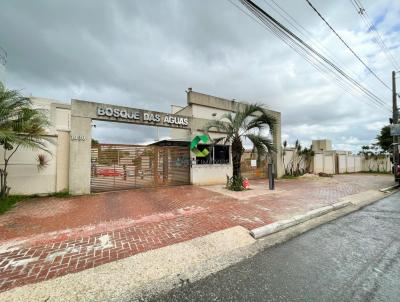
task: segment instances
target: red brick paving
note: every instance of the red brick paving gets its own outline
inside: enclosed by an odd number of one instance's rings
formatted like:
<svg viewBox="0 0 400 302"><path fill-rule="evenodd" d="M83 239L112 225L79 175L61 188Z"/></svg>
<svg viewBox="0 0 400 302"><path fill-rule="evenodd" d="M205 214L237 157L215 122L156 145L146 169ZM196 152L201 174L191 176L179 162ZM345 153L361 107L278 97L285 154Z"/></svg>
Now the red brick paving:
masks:
<svg viewBox="0 0 400 302"><path fill-rule="evenodd" d="M391 176L357 175L340 175L332 179L280 181L277 184L277 193L237 199L202 188L193 186L172 187L107 193L61 199L53 198L32 199L18 204L14 209L0 217L0 291L30 283L41 281L90 268L149 250L188 240L230 227L238 225L251 229L296 214L334 202L342 197L370 189L388 186L393 182Z"/></svg>

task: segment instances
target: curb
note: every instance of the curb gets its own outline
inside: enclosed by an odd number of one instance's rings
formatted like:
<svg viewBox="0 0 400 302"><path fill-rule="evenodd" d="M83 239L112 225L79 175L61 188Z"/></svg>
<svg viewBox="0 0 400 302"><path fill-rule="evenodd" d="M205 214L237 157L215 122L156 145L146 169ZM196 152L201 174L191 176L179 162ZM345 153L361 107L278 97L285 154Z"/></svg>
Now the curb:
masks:
<svg viewBox="0 0 400 302"><path fill-rule="evenodd" d="M294 216L293 218L285 220L281 220L264 226L259 227L250 231L250 234L253 238L258 239L265 236L275 233L290 227L304 222L309 220L323 215L335 210L346 207L353 204L348 201L340 201L330 205L312 210L306 213L306 214Z"/></svg>
<svg viewBox="0 0 400 302"><path fill-rule="evenodd" d="M392 190L400 188L400 185L398 184L385 188L379 189L379 191L384 192L388 192Z"/></svg>
<svg viewBox="0 0 400 302"><path fill-rule="evenodd" d="M393 189L398 187L393 185L393 187L378 190L372 190L348 196L333 204L309 211L305 214L294 216L293 218L284 220L280 220L273 223L256 228L250 231L250 234L253 238L258 239L278 232L289 228L337 210L348 207L352 207L357 210L363 207L379 200L394 193L389 191ZM366 198L366 196L373 197L371 198Z"/></svg>

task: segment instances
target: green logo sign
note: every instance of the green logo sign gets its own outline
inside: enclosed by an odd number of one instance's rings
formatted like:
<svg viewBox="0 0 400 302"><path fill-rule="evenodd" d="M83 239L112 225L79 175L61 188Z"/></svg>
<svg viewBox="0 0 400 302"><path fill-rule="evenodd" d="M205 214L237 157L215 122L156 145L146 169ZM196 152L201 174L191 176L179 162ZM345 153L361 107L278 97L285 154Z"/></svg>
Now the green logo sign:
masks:
<svg viewBox="0 0 400 302"><path fill-rule="evenodd" d="M197 135L199 136L195 136L191 143L190 148L193 153L195 153L196 157L206 157L209 153L209 152L206 148L202 151L198 150L198 148L197 147L200 141L206 143L210 140L209 139L208 135Z"/></svg>

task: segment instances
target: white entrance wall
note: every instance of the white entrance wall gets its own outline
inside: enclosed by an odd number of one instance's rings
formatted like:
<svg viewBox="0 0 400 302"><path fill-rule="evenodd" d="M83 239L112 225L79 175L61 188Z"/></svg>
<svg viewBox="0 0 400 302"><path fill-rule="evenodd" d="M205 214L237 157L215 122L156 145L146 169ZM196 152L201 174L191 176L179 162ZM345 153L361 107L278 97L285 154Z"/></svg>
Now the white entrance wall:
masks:
<svg viewBox="0 0 400 302"><path fill-rule="evenodd" d="M195 185L206 185L221 184L225 184L227 176L231 177L233 172L232 164L215 164L213 165L193 165L190 172L191 174L191 183Z"/></svg>

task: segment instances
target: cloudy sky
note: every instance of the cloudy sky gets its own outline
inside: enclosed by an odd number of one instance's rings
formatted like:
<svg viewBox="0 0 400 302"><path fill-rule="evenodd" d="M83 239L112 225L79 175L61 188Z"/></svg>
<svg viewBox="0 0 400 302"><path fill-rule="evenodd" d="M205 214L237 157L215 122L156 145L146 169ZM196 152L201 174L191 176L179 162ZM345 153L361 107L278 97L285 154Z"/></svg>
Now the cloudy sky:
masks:
<svg viewBox="0 0 400 302"><path fill-rule="evenodd" d="M24 94L70 102L71 97L169 112L171 104L186 105L185 89L192 87L196 91L232 99L263 103L271 108L283 112L283 138L292 143L297 138L308 145L311 139L330 138L337 149L358 150L360 145L367 144L375 137L381 126L387 122L390 113L372 106L363 95L353 95L346 92L328 77L317 70L294 51L227 0L161 0L157 1L107 0L35 0L2 0L0 12L0 44L8 53L6 69L6 83L9 88L22 89ZM352 55L322 22L304 0L283 0L278 3L311 34L306 40L321 49L390 106L392 93L375 79ZM349 0L329 1L311 0L337 31L382 79L390 86L393 66L374 41L374 33L369 31ZM374 22L392 54L400 61L400 0L361 0L369 16ZM104 142L136 142L156 138L156 129L125 125L100 123L94 131L94 136ZM257 0L258 4L283 23L290 26L277 12L273 0ZM238 0L230 0L239 5ZM167 135L164 130L160 136Z"/></svg>

